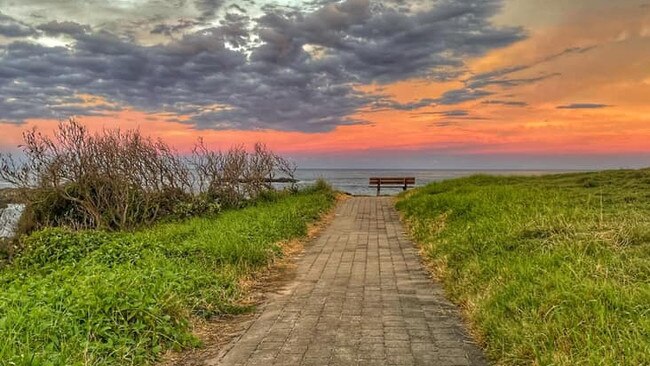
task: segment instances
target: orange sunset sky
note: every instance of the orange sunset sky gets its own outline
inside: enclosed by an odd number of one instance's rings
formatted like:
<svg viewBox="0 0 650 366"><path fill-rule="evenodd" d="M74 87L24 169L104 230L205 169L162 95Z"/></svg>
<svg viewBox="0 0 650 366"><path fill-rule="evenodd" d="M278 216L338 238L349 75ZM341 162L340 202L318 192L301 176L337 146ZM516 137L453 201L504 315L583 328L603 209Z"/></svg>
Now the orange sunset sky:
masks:
<svg viewBox="0 0 650 366"><path fill-rule="evenodd" d="M65 0L54 8L49 1L0 0L0 150L15 150L25 129L53 130L58 120L73 116L95 129L110 127L138 128L187 152L200 135L210 145L219 148L262 141L306 167L379 167L472 168L568 168L633 167L650 165L650 3L643 1L564 0L452 1L264 1L252 2L189 0L163 6L157 1L120 0L112 4Z"/></svg>

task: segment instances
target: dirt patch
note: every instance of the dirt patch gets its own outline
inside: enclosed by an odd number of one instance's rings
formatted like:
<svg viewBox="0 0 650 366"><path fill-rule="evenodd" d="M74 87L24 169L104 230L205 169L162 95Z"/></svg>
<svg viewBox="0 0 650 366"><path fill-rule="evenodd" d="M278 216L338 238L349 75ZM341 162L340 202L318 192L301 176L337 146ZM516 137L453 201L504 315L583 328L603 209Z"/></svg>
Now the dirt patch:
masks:
<svg viewBox="0 0 650 366"><path fill-rule="evenodd" d="M275 294L279 294L283 292L286 286L294 280L296 276L297 261L304 250L304 246L321 233L334 219L337 204L331 210L322 216L319 220L308 227L307 237L300 239L296 239L283 243L283 255L266 268L249 277L242 280L240 284L246 296L240 300L239 304L245 306L260 306ZM207 320L198 318L193 320L193 332L203 343L202 347L179 352L169 351L163 356L158 366L192 366L205 365L207 360L219 359L227 350L232 341L245 332L259 314L259 308L258 311L237 315L215 317ZM337 202L348 199L347 195L339 194L337 198Z"/></svg>

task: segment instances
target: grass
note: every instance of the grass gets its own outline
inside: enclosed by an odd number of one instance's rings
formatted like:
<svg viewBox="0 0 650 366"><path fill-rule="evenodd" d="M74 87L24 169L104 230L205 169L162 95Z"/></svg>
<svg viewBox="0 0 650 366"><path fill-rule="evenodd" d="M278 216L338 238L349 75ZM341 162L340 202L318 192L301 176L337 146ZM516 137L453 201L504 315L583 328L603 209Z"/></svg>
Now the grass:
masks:
<svg viewBox="0 0 650 366"><path fill-rule="evenodd" d="M650 169L633 171L615 171L528 177L503 177L479 176L436 183L402 195L398 203L412 234L430 260L434 273L443 283L448 294L463 310L474 334L485 347L489 358L498 365L650 365Z"/></svg>
<svg viewBox="0 0 650 366"><path fill-rule="evenodd" d="M281 242L306 235L307 224L316 220L334 204L332 191L323 187L291 195L273 197L244 209L227 211L215 217L192 218L181 222L160 224L134 233L72 232L61 229L47 229L33 234L25 239L26 249L12 265L0 270L0 365L110 365L151 364L166 349L181 349L198 345L199 341L192 335L191 317L208 317L221 314L234 314L249 310L237 304L242 292L240 282L282 254Z"/></svg>

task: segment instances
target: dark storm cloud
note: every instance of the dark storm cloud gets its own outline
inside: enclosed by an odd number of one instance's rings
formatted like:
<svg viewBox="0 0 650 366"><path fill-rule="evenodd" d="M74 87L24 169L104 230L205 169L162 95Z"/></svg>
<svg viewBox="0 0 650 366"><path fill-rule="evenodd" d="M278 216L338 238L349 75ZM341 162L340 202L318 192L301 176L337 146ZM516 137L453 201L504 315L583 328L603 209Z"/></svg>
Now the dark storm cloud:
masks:
<svg viewBox="0 0 650 366"><path fill-rule="evenodd" d="M91 109L82 105L83 101L81 98L75 97L70 89L60 88L51 88L43 92L35 92L19 84L13 83L3 86L3 94L12 96L0 101L0 109L4 115L9 116L9 121L20 124L22 120L36 116L44 118L64 119L76 115L99 115L120 110L119 107L107 105L98 105Z"/></svg>
<svg viewBox="0 0 650 366"><path fill-rule="evenodd" d="M464 57L482 54L488 50L510 44L524 37L521 30L513 28L496 28L490 24L489 18L499 10L500 1L439 1L431 10L412 13L404 13L389 7L381 7L379 11L372 12L369 0L349 0L340 4L326 6L313 13L290 17L278 11L265 15L260 21L264 37L269 47L286 51L288 47L298 48L305 44L321 46L327 50L326 55L343 68L353 79L362 82L389 82L416 77L428 77L435 75L436 71L462 67Z"/></svg>
<svg viewBox="0 0 650 366"><path fill-rule="evenodd" d="M494 93L486 90L474 89L469 88L467 89L461 89L451 90L444 93L441 97L437 99L437 103L444 105L453 105L476 100L495 94Z"/></svg>
<svg viewBox="0 0 650 366"><path fill-rule="evenodd" d="M91 30L89 26L70 21L52 21L47 23L39 25L37 28L47 34L52 35L60 35L79 36L85 33L87 33Z"/></svg>
<svg viewBox="0 0 650 366"><path fill-rule="evenodd" d="M335 126L365 123L352 117L360 109L385 107L412 110L436 104L449 105L482 98L493 93L481 88L495 83L493 79L448 92L437 98L401 104L380 95L360 92L355 86L387 83L413 78L448 79L465 70L464 59L510 44L524 37L521 29L496 27L490 21L500 8L501 0L440 0L431 8L411 8L399 1L382 3L365 0L351 0L325 5L313 12L288 7L266 6L262 16L252 19L245 13L223 7L224 1L194 0L194 4L202 14L195 20L158 22L151 31L162 34L182 33L169 43L146 46L135 41L132 35L65 21L45 22L37 27L42 32L54 35L62 33L73 40L69 47L52 47L17 41L0 48L0 120L19 122L27 118L50 117L67 112L77 114L102 113L121 107L130 107L149 112L164 112L189 116L189 122L201 129L270 129L314 132L332 130ZM78 94L89 94L101 97L109 103L104 106L85 106L73 97ZM217 25L182 35L205 18L216 16L223 9Z"/></svg>
<svg viewBox="0 0 650 366"><path fill-rule="evenodd" d="M202 23L196 21L190 20L181 19L171 24L167 23L163 23L155 25L150 31L151 34L161 34L165 35L170 36L176 33L183 32Z"/></svg>
<svg viewBox="0 0 650 366"><path fill-rule="evenodd" d="M195 6L201 13L200 19L203 20L207 19L212 18L216 15L217 11L224 5L225 0L195 0L194 2Z"/></svg>
<svg viewBox="0 0 650 366"><path fill-rule="evenodd" d="M35 32L33 28L8 16L4 14L0 10L0 36L11 38L26 37L34 34Z"/></svg>
<svg viewBox="0 0 650 366"><path fill-rule="evenodd" d="M422 108L429 106L436 105L437 99L426 98L415 102L405 103L400 103L390 99L386 97L383 97L378 100L374 102L372 107L374 111L385 110L393 110L410 111Z"/></svg>
<svg viewBox="0 0 650 366"><path fill-rule="evenodd" d="M575 104L562 105L555 107L558 109L599 109L611 107L610 105L593 103L573 103Z"/></svg>

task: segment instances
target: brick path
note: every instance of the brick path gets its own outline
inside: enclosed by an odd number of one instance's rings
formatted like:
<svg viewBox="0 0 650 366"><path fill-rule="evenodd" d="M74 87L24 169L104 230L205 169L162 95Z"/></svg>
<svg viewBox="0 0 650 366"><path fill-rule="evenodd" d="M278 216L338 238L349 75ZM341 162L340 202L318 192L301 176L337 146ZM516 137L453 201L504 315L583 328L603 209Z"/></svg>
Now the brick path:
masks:
<svg viewBox="0 0 650 366"><path fill-rule="evenodd" d="M222 358L209 361L213 365L473 365L485 365L481 352L465 335L455 307L444 298L442 289L428 278L419 261L417 252L412 243L405 237L391 198L356 197L340 203L333 223L305 251L304 256L298 260L298 277L283 293L270 300L258 317Z"/></svg>

